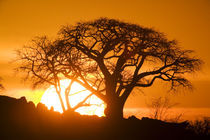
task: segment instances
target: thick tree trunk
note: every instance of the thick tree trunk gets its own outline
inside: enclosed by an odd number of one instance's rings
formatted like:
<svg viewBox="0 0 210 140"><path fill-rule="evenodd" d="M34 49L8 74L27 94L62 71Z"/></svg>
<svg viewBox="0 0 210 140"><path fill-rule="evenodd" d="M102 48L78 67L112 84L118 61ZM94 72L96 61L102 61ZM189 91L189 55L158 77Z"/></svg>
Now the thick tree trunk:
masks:
<svg viewBox="0 0 210 140"><path fill-rule="evenodd" d="M104 112L106 116L108 119L117 120L123 119L123 112L124 102L123 102L118 99L119 100L113 100L108 102L107 105L107 106Z"/></svg>

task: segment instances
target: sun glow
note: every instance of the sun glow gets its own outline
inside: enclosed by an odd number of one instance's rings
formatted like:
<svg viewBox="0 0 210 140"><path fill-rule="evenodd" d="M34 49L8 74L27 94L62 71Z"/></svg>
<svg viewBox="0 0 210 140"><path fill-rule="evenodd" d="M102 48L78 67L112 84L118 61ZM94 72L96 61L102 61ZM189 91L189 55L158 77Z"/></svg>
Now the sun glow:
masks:
<svg viewBox="0 0 210 140"><path fill-rule="evenodd" d="M103 101L96 96L94 94L87 99L85 103L90 104L90 106L84 106L77 109L75 111L83 115L91 115L104 116L104 111L105 105ZM54 111L57 111L61 113L63 112L59 99L59 98L54 87L55 86L50 86L45 92L42 97L40 102L46 105L48 108L49 110L52 106L54 109ZM79 102L83 101L87 96L91 94L91 92L87 90L82 86L79 84L75 82L72 85L69 97L70 105L72 107L76 106ZM70 80L64 79L66 80L61 80L61 94L66 110L67 108L67 106L65 98L65 90L68 86L70 82Z"/></svg>

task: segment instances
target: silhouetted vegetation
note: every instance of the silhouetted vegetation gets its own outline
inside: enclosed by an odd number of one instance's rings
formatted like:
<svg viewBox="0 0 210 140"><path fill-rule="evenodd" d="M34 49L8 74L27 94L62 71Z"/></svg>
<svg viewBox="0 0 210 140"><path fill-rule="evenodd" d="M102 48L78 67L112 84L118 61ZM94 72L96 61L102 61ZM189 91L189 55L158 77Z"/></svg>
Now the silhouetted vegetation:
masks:
<svg viewBox="0 0 210 140"><path fill-rule="evenodd" d="M178 140L186 140L190 139L191 140L196 139L200 140L209 138L209 120L204 123L206 124L201 126L206 128L201 132L197 128L198 124L192 125L187 122L177 123L171 123L153 119L146 118L138 119L134 116L129 117L128 119L118 120L113 121L105 117L89 116L82 116L76 113L68 112L61 114L52 110L48 110L46 106L42 104L38 104L37 107L31 102L26 101L25 97L18 99L13 98L5 96L0 96L0 139L3 140L7 139L12 140L20 139L21 140L27 139L42 140L71 140L86 139L95 140L93 139L102 140L133 140L137 139L146 140L160 139L165 140L173 139Z"/></svg>
<svg viewBox="0 0 210 140"><path fill-rule="evenodd" d="M152 119L156 119L165 121L169 121L176 122L180 121L181 118L183 114L182 113L178 114L177 113L174 117L170 116L170 109L177 105L179 103L173 103L170 99L169 97L165 96L166 97L161 97L153 98L149 103L148 101L147 105L150 110L150 116Z"/></svg>
<svg viewBox="0 0 210 140"><path fill-rule="evenodd" d="M46 83L54 85L59 94L60 87L59 82L63 77L77 82L97 96L106 103L105 115L109 118L116 119L123 119L123 108L128 98L134 89L138 87L142 88L152 86L155 81L160 80L170 83L172 91L182 87L191 88L191 84L185 76L186 73L192 73L200 69L201 60L193 56L191 50L182 50L178 45L176 40L168 40L164 34L154 30L154 29L143 27L139 25L124 22L113 19L101 18L96 20L87 22L80 22L75 25L65 26L60 30L58 38L53 41L50 40L45 37L39 37L33 41L33 44L25 47L22 50L18 51L18 57L22 63L18 69L27 73L26 78L29 78L33 81L34 85Z"/></svg>
<svg viewBox="0 0 210 140"><path fill-rule="evenodd" d="M190 124L189 129L193 130L197 135L205 136L209 136L210 134L210 118L205 118L207 117L203 118L203 120L198 120L191 122L190 121L191 125Z"/></svg>
<svg viewBox="0 0 210 140"><path fill-rule="evenodd" d="M54 46L52 42L50 41L45 37L38 37L34 40L33 40L31 45L30 46L26 46L21 50L17 50L17 52L19 59L21 63L20 65L21 66L16 69L19 73L20 72L24 71L26 75L25 76L25 80L30 80L31 83L32 81L33 88L39 87L42 86L47 86L51 85L54 86L56 92L59 98L63 112L65 112L66 111L63 99L62 100L61 93L62 89L61 88L61 80L63 79L62 72L64 67L57 62L58 61L64 61L64 59L59 55L55 53L58 53L54 50ZM72 112L80 107L84 105L85 101L93 94L90 95L74 107L71 107L69 101L69 96L71 91L71 87L74 82L74 79L78 77L75 73L66 89L65 87L65 98L67 105L67 110ZM72 58L76 60L71 62L74 63L81 65L84 65L84 61L83 63L79 63L80 56L74 55Z"/></svg>
<svg viewBox="0 0 210 140"><path fill-rule="evenodd" d="M4 88L4 87L2 83L1 82L0 84L0 93ZM0 76L0 83L2 80L2 78Z"/></svg>

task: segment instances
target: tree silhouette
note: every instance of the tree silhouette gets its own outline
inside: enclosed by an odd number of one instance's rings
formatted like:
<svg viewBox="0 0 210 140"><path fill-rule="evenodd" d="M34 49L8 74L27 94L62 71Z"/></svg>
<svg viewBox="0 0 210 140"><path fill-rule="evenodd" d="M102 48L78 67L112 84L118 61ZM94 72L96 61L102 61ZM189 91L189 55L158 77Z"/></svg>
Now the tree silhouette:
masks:
<svg viewBox="0 0 210 140"><path fill-rule="evenodd" d="M63 79L62 72L64 68L59 65L58 61L64 61L56 51L55 53L55 45L57 42L50 41L47 37L43 36L45 37L37 37L33 40L32 41L30 45L26 46L24 46L22 50L17 50L18 60L20 62L20 66L17 67L16 70L21 72L22 71L26 72L25 79L30 79L32 82L33 88L36 88L37 86L52 85L53 85L59 98L63 112L67 111L66 110L65 107L64 102L61 96L61 85L60 81ZM82 106L88 105L83 103L91 96L94 94L92 94L88 95L85 99L72 108L70 105L69 100L69 96L71 89L72 84L74 83L74 79L78 76L74 74L72 77L70 82L68 86L65 90L65 98L67 105L67 110L69 111L73 111ZM77 63L78 63L76 57L77 56L74 56L72 62ZM73 93L75 94L79 93L78 91L77 93Z"/></svg>
<svg viewBox="0 0 210 140"><path fill-rule="evenodd" d="M122 22L114 19L101 18L94 21L86 22L80 22L73 26L64 26L60 31L60 45L57 46L59 52L67 59L71 52L71 50L76 50L81 53L82 59L89 68L96 69L98 71L88 72L84 71L84 68L79 67L82 65L73 66L69 61L61 62L76 69L75 73L77 73L79 80L75 80L90 90L99 97L104 100L107 106L105 112L106 116L112 118L123 118L123 108L127 99L135 87L151 87L155 81L159 79L171 83L171 89L175 89L180 86L185 87L191 87L190 83L184 76L185 73L191 73L199 69L202 61L190 55L194 51L188 50L184 50L180 49L175 40L168 40L163 33L158 32L152 29L139 26L139 25ZM68 78L68 69L64 70L63 75Z"/></svg>
<svg viewBox="0 0 210 140"><path fill-rule="evenodd" d="M181 113L182 114L177 114L175 117L171 118L171 116L168 116L171 108L172 108L177 105L179 104L177 103L173 103L168 96L164 96L166 97L159 97L151 99L151 101L147 103L148 108L149 106L150 112L150 116L151 118L165 121L169 121L169 120L171 121L178 122L180 118L181 118L183 114Z"/></svg>
<svg viewBox="0 0 210 140"><path fill-rule="evenodd" d="M4 87L2 83L0 83L0 93L4 88ZM1 76L0 78L0 82L2 80Z"/></svg>
<svg viewBox="0 0 210 140"><path fill-rule="evenodd" d="M101 18L94 21L86 22L80 22L73 26L65 26L60 30L58 38L53 43L53 47L49 44L43 45L53 51L49 54L56 56L51 65L58 68L56 72L61 73L65 78L72 79L80 84L100 98L106 103L105 115L109 118L123 118L123 108L128 98L134 89L137 87L143 88L152 86L156 80L160 80L168 82L171 84L171 89L174 90L181 86L184 87L191 87L190 83L186 78L185 74L194 72L200 68L201 60L191 56L193 51L180 49L175 40L168 40L163 33L158 32L152 29L133 24L123 22L113 19ZM43 68L39 68L42 64L37 63L37 71L42 74ZM49 74L45 74L40 81L45 81L50 77ZM33 77L37 77L30 66L29 72L32 72ZM34 59L40 59L39 54L35 54ZM45 73L49 72L53 74L50 70L46 69ZM26 62L31 61L27 57ZM33 63L40 60L35 60ZM27 70L27 67L22 69Z"/></svg>

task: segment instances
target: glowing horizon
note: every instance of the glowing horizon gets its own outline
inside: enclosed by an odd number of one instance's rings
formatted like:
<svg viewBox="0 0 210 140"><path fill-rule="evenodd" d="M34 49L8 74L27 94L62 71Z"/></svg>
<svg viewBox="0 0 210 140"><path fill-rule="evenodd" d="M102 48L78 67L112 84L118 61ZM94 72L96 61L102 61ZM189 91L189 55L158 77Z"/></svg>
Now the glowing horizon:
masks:
<svg viewBox="0 0 210 140"><path fill-rule="evenodd" d="M89 97L85 103L90 104L90 106L87 106L81 107L75 110L75 112L77 112L81 114L82 115L95 115L100 116L98 117L104 116L104 111L105 105L103 101L96 96L94 95L93 95ZM63 113L63 112L59 98L54 87L54 86L51 85L45 92L42 97L40 102L46 105L48 108L49 109L52 107L55 109L53 110L61 113ZM70 106L73 107L74 107L80 102L84 100L87 96L91 94L91 92L87 90L79 84L75 82L72 85L69 97ZM70 82L70 80L66 79L60 81L61 85L61 96L63 100L65 108L66 110L67 108L67 104L65 98L65 90L68 86ZM76 93L78 94L75 94Z"/></svg>

